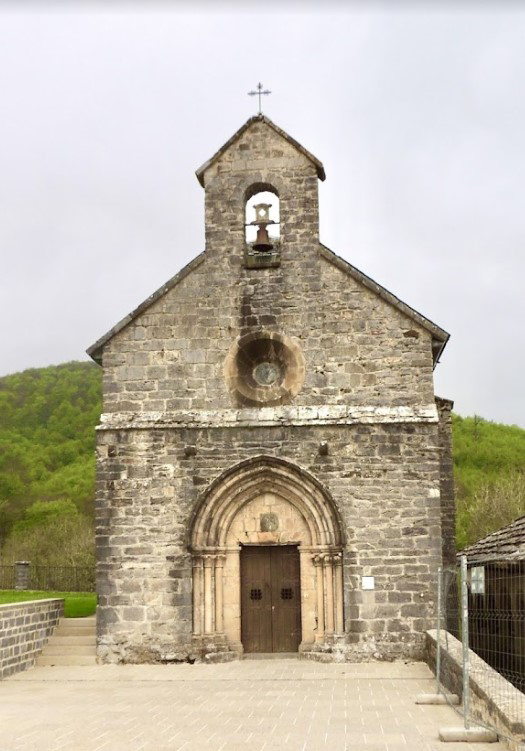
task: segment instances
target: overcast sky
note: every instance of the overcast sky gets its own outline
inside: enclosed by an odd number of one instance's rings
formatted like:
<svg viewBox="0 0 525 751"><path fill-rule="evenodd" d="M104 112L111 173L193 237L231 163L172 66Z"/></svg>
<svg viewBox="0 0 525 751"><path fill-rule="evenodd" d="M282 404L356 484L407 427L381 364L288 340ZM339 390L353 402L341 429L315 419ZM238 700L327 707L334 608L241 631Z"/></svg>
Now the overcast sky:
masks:
<svg viewBox="0 0 525 751"><path fill-rule="evenodd" d="M453 335L436 370L436 393L454 399L456 412L525 426L524 272L525 216L525 5L507 3L291 3L135 4L79 4L65 13L63 4L0 4L0 319L2 323L0 374L87 357L84 350L204 248L203 193L194 173L257 109L247 92L260 81L273 92L264 102L264 112L324 163L328 179L320 185L322 242Z"/></svg>

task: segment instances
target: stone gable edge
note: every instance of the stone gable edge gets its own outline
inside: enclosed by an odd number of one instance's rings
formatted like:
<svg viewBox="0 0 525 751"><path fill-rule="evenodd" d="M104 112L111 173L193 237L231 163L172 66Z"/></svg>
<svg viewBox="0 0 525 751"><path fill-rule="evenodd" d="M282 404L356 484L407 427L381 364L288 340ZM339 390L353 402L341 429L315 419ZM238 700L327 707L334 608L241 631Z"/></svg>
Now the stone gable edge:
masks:
<svg viewBox="0 0 525 751"><path fill-rule="evenodd" d="M322 163L312 154L306 149L302 145L264 115L260 114L252 117L240 128L236 132L221 148L195 172L200 184L204 187L204 175L208 168L229 149L238 138L253 124L257 122L263 122L271 128L314 164L319 180L324 181L326 177L325 171Z"/></svg>
<svg viewBox="0 0 525 751"><path fill-rule="evenodd" d="M104 345L115 335L123 329L137 317L158 300L203 263L205 259L205 252L203 251L191 261L140 304L116 324L85 351L97 364L101 365L102 351Z"/></svg>
<svg viewBox="0 0 525 751"><path fill-rule="evenodd" d="M393 307L429 332L432 337L432 344L434 367L438 363L441 355L450 337L450 334L407 304L381 285L324 245L320 243L320 256L345 273Z"/></svg>
<svg viewBox="0 0 525 751"><path fill-rule="evenodd" d="M319 242L320 256L343 272L429 332L432 337L434 367L437 363L450 337L447 332L402 301L392 293L321 243ZM116 324L85 351L96 362L101 366L102 350L107 342L123 329L203 263L207 252L203 251Z"/></svg>
<svg viewBox="0 0 525 751"><path fill-rule="evenodd" d="M321 257L368 289L390 305L430 332L433 341L437 346L433 348L434 367L437 363L450 337L447 332L402 301L392 293L321 243L319 243ZM207 252L203 251L116 324L85 351L96 362L101 366L102 349L108 341L175 286L203 263Z"/></svg>

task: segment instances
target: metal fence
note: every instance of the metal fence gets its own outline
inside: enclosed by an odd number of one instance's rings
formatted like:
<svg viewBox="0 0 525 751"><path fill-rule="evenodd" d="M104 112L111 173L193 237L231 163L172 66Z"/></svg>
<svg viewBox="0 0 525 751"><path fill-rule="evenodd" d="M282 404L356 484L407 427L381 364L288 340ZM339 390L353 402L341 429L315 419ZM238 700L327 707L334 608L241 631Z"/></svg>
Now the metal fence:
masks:
<svg viewBox="0 0 525 751"><path fill-rule="evenodd" d="M502 562L495 563L469 568L472 581L469 594L469 630L471 647L479 656L523 693L525 689L525 564L521 562L514 564ZM523 706L525 718L525 701Z"/></svg>
<svg viewBox="0 0 525 751"><path fill-rule="evenodd" d="M4 589L9 590L15 589L16 584L15 571L15 565L0 565L0 589Z"/></svg>
<svg viewBox="0 0 525 751"><path fill-rule="evenodd" d="M29 562L20 561L13 564L5 565L0 565L0 589L11 589L66 592L95 592L95 567L47 566L41 566L33 565Z"/></svg>
<svg viewBox="0 0 525 751"><path fill-rule="evenodd" d="M456 568L440 568L438 580L438 597L436 675L438 693L454 692L461 696L460 709L466 729L472 724L487 726L501 734L501 728L496 728L490 720L483 722L479 709L479 696L484 693L487 703L486 717L496 716L500 710L508 718L525 719L525 563L495 560L485 563L468 563L465 556L461 556L461 565ZM454 660L460 669L453 676L452 664ZM517 747L525 749L525 742L518 740ZM516 745L516 736L511 739ZM473 693L473 686L479 687Z"/></svg>

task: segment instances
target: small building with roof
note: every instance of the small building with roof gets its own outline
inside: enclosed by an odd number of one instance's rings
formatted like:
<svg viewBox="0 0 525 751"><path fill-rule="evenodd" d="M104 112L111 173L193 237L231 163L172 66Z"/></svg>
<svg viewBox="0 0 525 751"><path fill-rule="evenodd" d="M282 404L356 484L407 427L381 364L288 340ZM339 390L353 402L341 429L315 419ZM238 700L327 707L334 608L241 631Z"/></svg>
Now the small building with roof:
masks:
<svg viewBox="0 0 525 751"><path fill-rule="evenodd" d="M459 554L467 557L469 572L469 640L471 648L490 665L521 690L525 692L525 514L512 522L467 547Z"/></svg>

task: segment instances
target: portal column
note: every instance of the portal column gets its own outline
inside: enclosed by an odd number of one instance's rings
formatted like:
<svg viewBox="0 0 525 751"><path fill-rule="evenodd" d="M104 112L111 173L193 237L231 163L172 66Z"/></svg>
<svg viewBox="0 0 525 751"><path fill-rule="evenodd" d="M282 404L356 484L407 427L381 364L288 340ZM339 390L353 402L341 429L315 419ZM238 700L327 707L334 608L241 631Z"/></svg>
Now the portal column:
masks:
<svg viewBox="0 0 525 751"><path fill-rule="evenodd" d="M333 564L331 555L328 554L323 557L325 580L326 602L326 636L332 639L334 632L334 598L333 575Z"/></svg>
<svg viewBox="0 0 525 751"><path fill-rule="evenodd" d="M313 560L316 572L317 609L317 626L315 639L320 642L324 642L325 617L324 619L324 588L323 565L322 556L318 555L314 555Z"/></svg>
<svg viewBox="0 0 525 751"><path fill-rule="evenodd" d="M213 632L213 612L212 608L213 598L212 586L213 570L214 561L212 555L204 555L204 632L207 636Z"/></svg>
<svg viewBox="0 0 525 751"><path fill-rule="evenodd" d="M336 634L342 635L344 631L343 602L343 566L342 553L338 553L334 555L335 591L335 624Z"/></svg>
<svg viewBox="0 0 525 751"><path fill-rule="evenodd" d="M215 633L222 633L224 629L223 608L223 573L225 557L224 555L218 554L215 559Z"/></svg>

